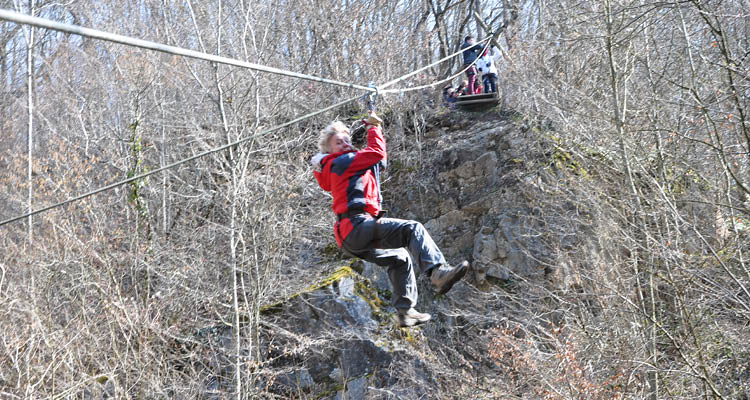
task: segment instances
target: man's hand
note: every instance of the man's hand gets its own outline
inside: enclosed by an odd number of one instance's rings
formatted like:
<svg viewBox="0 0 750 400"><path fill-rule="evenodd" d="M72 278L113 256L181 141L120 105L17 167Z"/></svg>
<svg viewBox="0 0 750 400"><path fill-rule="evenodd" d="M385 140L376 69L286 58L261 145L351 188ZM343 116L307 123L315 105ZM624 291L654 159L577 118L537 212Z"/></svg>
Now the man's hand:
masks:
<svg viewBox="0 0 750 400"><path fill-rule="evenodd" d="M321 161L329 154L323 153L318 153L310 159L310 163L311 163L315 171L320 172L322 171Z"/></svg>
<svg viewBox="0 0 750 400"><path fill-rule="evenodd" d="M374 111L370 111L369 115L367 119L363 121L365 124L379 126L381 125L383 121L378 117Z"/></svg>

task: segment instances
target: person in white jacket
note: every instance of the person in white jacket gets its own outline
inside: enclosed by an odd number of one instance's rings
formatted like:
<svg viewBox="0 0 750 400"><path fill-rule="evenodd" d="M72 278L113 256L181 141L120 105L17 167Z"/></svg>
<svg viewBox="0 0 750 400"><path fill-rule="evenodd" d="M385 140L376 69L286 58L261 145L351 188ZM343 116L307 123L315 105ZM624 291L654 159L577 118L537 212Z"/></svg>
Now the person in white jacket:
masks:
<svg viewBox="0 0 750 400"><path fill-rule="evenodd" d="M500 55L499 51L496 47L492 47L492 54L490 55L488 50L486 49L484 53L477 62L477 69L481 72L484 86L484 93L497 92L497 69L494 64L494 59Z"/></svg>

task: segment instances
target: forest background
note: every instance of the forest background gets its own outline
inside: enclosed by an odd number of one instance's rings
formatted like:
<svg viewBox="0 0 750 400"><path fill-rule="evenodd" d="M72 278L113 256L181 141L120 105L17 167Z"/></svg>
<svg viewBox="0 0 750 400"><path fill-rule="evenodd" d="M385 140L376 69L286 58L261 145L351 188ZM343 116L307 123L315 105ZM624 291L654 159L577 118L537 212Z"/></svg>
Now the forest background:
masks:
<svg viewBox="0 0 750 400"><path fill-rule="evenodd" d="M259 349L260 307L309 285L321 272L307 267L331 239L328 201L317 188L306 161L316 150L317 131L332 119L363 115L362 103L354 103L282 130L260 135L266 129L359 94L355 90L191 59L0 21L0 124L0 219L9 218L240 139L245 143L64 207L0 227L0 397L33 398L76 392L101 376L117 376L117 394L136 397L159 396L166 386L198 394L200 362L182 370L167 367L172 339L219 320L233 327L236 340L229 358L236 367L228 378L237 397L252 397L251 381L263 361ZM554 294L579 315L580 330L594 329L579 350L605 363L623 355L614 349L628 337L635 349L626 372L642 374L646 390L628 395L662 397L747 398L748 322L750 318L750 271L747 258L750 217L749 22L747 1L439 0L367 1L243 0L1 1L0 8L297 72L360 84L387 82L454 52L468 33L483 39L492 30L505 53L498 64L502 106L528 125L553 133L557 146L599 172L597 202L611 227L606 240L613 244L607 271L582 275L580 292ZM421 141L431 115L441 113L438 88L381 97L379 105L388 119L390 152L419 167L413 146ZM429 84L459 71L458 57L408 79L400 88ZM570 192L568 200L579 203L587 192ZM593 302L600 311L589 314Z"/></svg>

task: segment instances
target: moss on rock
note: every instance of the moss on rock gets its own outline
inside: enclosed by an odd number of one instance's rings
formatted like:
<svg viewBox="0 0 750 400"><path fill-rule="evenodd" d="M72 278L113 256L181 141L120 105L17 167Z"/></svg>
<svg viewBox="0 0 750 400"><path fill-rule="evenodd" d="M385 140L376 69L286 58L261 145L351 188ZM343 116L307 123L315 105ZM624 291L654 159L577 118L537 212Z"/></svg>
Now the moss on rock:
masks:
<svg viewBox="0 0 750 400"><path fill-rule="evenodd" d="M260 313L270 313L282 311L283 304L301 295L315 291L331 285L347 277L352 278L355 282L355 294L364 300L370 307L374 315L379 318L382 316L382 308L386 303L379 297L377 291L368 279L362 277L359 273L361 267L359 266L360 260L354 259L346 265L340 267L332 273L321 280L316 282L300 291L291 295L284 299L261 307Z"/></svg>
<svg viewBox="0 0 750 400"><path fill-rule="evenodd" d="M574 159L570 153L565 151L560 148L556 146L552 158L555 165L559 170L565 171L569 171L584 178L588 179L590 176L588 172L581 164L581 163Z"/></svg>

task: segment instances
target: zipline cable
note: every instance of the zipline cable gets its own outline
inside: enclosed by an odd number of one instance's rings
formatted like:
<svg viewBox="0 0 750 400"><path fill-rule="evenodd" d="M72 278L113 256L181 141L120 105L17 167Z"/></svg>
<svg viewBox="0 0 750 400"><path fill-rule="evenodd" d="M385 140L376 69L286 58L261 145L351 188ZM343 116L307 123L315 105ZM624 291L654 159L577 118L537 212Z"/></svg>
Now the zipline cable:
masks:
<svg viewBox="0 0 750 400"><path fill-rule="evenodd" d="M433 63L421 68L401 77L397 78L382 85L377 88L383 93L394 93L402 91L401 89L394 89L384 90L389 87L410 77L418 73L463 53L466 49L461 49ZM476 45L488 41L493 37L488 37L476 43ZM486 44L483 50L488 48L488 44ZM461 73L466 70L465 68ZM473 65L474 63L470 64Z"/></svg>
<svg viewBox="0 0 750 400"><path fill-rule="evenodd" d="M419 86L399 89L388 89L379 91L382 93L402 93L434 87L435 86L451 80L461 75L470 68L476 64L479 59L479 56L474 61L458 72L457 73L442 80ZM489 46L489 42L483 47L482 54ZM432 64L434 65L445 60L446 59L442 59L437 62ZM413 73L409 74L413 76ZM391 81L396 82L397 80ZM399 78L398 80L403 80ZM476 43L478 44L482 42ZM464 49L462 52L466 50Z"/></svg>
<svg viewBox="0 0 750 400"><path fill-rule="evenodd" d="M286 76L373 92L378 90L382 93L399 93L431 87L454 78L462 73L472 65L451 77L440 81L418 87L399 89L387 89L387 88L412 76L464 52L465 48L417 70L388 82L376 88L293 72L276 68L225 57L213 55L201 52L125 36L102 31L31 16L13 11L0 9L0 18L11 22L44 28L141 48L176 55L228 65ZM483 39L476 44L488 41L484 48L488 47L492 36Z"/></svg>
<svg viewBox="0 0 750 400"><path fill-rule="evenodd" d="M12 22L40 27L151 50L256 70L341 86L364 90L376 93L401 93L431 87L454 78L467 70L475 64L476 60L453 76L437 82L417 87L381 90L404 80L426 69L438 64L464 52L467 49L462 49L431 64L388 82L381 86L364 86L307 75L223 57L208 54L133 38L101 31L30 16L12 11L0 9L0 18ZM68 204L167 170L194 160L226 149L256 137L262 136L298 122L308 119L361 98L359 95L306 115L283 124L268 129L248 137L198 154L145 173L122 180L86 193L22 215L5 220L0 222L1 226ZM482 52L488 48L491 37L481 40L477 44L487 41Z"/></svg>
<svg viewBox="0 0 750 400"><path fill-rule="evenodd" d="M313 117L361 98L362 96L358 95L330 106L308 114L277 126L264 130L258 133L231 143L212 149L203 152L148 172L119 181L86 193L19 216L8 219L0 222L0 227L7 224L59 207L75 202L94 195L147 177L184 164L207 155L215 153L237 145L247 141L267 134L291 125Z"/></svg>
<svg viewBox="0 0 750 400"><path fill-rule="evenodd" d="M10 223L30 217L52 209L57 208L94 195L135 181L164 171L189 162L207 155L212 154L242 143L255 137L259 137L290 125L310 118L346 104L361 98L359 95L314 112L307 114L291 121L263 131L257 134L217 148L211 149L190 157L142 174L123 180L114 183L86 193L25 214L14 217L0 222L0 227ZM403 89L391 89L383 91L392 93L397 92L405 92L433 86L454 78L461 74L476 63L476 60L465 68L454 75L441 81L420 87L416 87ZM401 81L407 76L413 76L413 72L402 77L390 81L385 85L391 85ZM446 60L447 57L421 69L423 70ZM376 93L380 90L378 87L373 88L372 86L366 88ZM452 57L460 53L460 52L450 55ZM2 10L0 10L0 18L2 18ZM487 49L487 43L483 49Z"/></svg>
<svg viewBox="0 0 750 400"><path fill-rule="evenodd" d="M38 17L34 17L13 11L0 9L0 19L21 24L30 25L102 40L170 54L177 55L249 69L335 85L369 91L375 91L370 87L323 78L289 71L239 60L205 53L134 38L102 31L69 24L62 23Z"/></svg>

